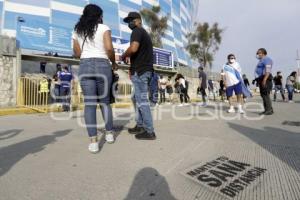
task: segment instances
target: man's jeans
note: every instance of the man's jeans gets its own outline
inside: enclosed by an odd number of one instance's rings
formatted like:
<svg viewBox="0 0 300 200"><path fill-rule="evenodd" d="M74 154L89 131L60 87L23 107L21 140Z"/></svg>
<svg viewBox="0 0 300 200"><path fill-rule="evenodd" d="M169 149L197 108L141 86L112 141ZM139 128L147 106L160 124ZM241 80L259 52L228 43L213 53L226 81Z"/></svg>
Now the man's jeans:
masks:
<svg viewBox="0 0 300 200"><path fill-rule="evenodd" d="M110 64L107 59L95 58L89 58L85 59L81 59L80 64L79 75L80 83L84 96L85 107L84 112L85 123L86 123L88 133L90 137L97 136L97 125L96 112L97 104L100 103L101 113L102 111L102 116L105 122L105 127L106 131L111 131L113 128L113 120L112 111L110 103L110 99L112 79L112 69Z"/></svg>
<svg viewBox="0 0 300 200"><path fill-rule="evenodd" d="M61 94L63 107L63 111L70 111L70 99L71 101L70 92L70 88L68 87L61 87L60 90L61 90Z"/></svg>
<svg viewBox="0 0 300 200"><path fill-rule="evenodd" d="M152 72L146 72L140 76L138 76L136 72L131 78L134 88L134 97L133 95L136 111L136 122L138 127L143 127L147 132L148 133L152 133L154 132L152 116L150 108L149 99L148 97L149 87L150 80L152 76Z"/></svg>
<svg viewBox="0 0 300 200"><path fill-rule="evenodd" d="M291 85L286 85L286 86L288 93L288 97L289 101L292 101L293 99L294 87Z"/></svg>
<svg viewBox="0 0 300 200"><path fill-rule="evenodd" d="M283 101L285 100L284 91L284 87L283 89L282 85L275 85L274 100L275 101L277 96L277 92L280 91Z"/></svg>
<svg viewBox="0 0 300 200"><path fill-rule="evenodd" d="M166 89L159 89L160 95L160 103L165 103L166 99L165 95L166 91Z"/></svg>

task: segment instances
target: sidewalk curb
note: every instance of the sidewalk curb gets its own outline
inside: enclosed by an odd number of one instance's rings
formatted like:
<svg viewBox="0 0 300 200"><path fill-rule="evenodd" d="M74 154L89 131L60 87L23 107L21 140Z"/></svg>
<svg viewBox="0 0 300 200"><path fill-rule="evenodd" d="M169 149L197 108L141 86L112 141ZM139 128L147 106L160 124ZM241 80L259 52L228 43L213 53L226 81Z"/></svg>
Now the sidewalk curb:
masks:
<svg viewBox="0 0 300 200"><path fill-rule="evenodd" d="M18 115L27 114L31 114L42 113L30 108L20 107L13 107L11 108L0 108L0 116L5 116ZM117 103L112 105L112 108L130 108L132 105L132 103ZM48 108L48 113L51 112L62 112L61 108L57 107L53 108L54 107L50 106ZM82 105L79 106L74 108L74 112L76 110L83 110L84 106Z"/></svg>

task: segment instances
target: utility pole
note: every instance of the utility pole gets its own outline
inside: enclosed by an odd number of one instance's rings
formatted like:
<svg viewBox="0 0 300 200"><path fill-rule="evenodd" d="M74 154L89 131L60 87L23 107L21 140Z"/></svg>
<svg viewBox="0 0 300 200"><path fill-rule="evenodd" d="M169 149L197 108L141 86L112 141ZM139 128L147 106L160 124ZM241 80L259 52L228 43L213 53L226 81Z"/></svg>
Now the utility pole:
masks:
<svg viewBox="0 0 300 200"><path fill-rule="evenodd" d="M300 80L300 60L299 51L297 48L297 56L296 60L297 64L297 74L298 78L297 85L297 90L299 90Z"/></svg>

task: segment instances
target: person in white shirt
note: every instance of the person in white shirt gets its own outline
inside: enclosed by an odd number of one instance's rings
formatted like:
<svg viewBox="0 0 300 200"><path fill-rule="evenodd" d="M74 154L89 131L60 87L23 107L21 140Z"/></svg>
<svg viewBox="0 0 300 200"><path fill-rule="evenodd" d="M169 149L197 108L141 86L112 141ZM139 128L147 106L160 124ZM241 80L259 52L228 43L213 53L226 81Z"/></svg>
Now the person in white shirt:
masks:
<svg viewBox="0 0 300 200"><path fill-rule="evenodd" d="M233 91L237 97L238 106L238 112L242 114L244 113L242 106L243 99L242 96L243 92L241 78L241 68L238 62L236 62L236 58L234 54L229 54L227 58L228 62L223 66L224 80L225 85L226 89L226 97L227 95L229 101L230 107L228 111L230 113L234 113L235 111L232 101Z"/></svg>
<svg viewBox="0 0 300 200"><path fill-rule="evenodd" d="M169 104L173 103L173 97L172 99L173 93L173 88L171 78L169 75L166 86L166 90L169 96Z"/></svg>
<svg viewBox="0 0 300 200"><path fill-rule="evenodd" d="M159 87L160 97L160 101L161 105L163 103L165 103L166 99L165 95L166 91L167 81L161 74L159 81Z"/></svg>
<svg viewBox="0 0 300 200"><path fill-rule="evenodd" d="M176 83L177 81L177 85L179 92L181 105L180 103L179 106L188 105L187 89L186 88L186 80L185 80L183 75L181 74L177 74L176 78L175 79ZM182 103L185 102L185 104Z"/></svg>
<svg viewBox="0 0 300 200"><path fill-rule="evenodd" d="M112 70L116 70L118 66L115 61L115 55L112 43L111 35L111 31L108 26L103 24L103 11L98 5L90 4L84 8L83 13L75 26L73 36L73 48L75 56L80 58L80 66L78 75L84 96L85 107L84 112L85 123L86 123L88 134L91 141L88 148L90 152L95 153L99 151L99 147L97 133L97 124L96 111L97 105L99 102L104 122L105 120L105 138L108 143L114 143L113 123L113 119L111 105L111 97L112 77L113 75Z"/></svg>

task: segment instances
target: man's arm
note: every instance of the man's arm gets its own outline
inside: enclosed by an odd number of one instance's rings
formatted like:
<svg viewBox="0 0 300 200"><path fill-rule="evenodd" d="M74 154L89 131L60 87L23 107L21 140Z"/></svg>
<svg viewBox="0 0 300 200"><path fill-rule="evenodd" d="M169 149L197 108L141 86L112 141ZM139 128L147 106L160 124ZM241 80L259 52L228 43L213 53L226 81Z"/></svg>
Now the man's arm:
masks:
<svg viewBox="0 0 300 200"><path fill-rule="evenodd" d="M129 57L130 57L138 51L140 44L140 43L136 41L132 41L134 42L131 42L130 46L125 52L122 57L124 58Z"/></svg>
<svg viewBox="0 0 300 200"><path fill-rule="evenodd" d="M262 85L265 87L266 86L266 82L269 77L271 73L271 70L272 66L270 65L266 65L266 72L263 79Z"/></svg>
<svg viewBox="0 0 300 200"><path fill-rule="evenodd" d="M125 58L130 57L135 54L138 50L140 46L140 44L142 40L142 33L139 28L138 30L137 28L133 30L131 35L130 42L131 40L130 45L129 47L122 56L122 60L125 60Z"/></svg>
<svg viewBox="0 0 300 200"><path fill-rule="evenodd" d="M203 78L201 76L199 79L199 85L200 89L202 86L202 82Z"/></svg>

